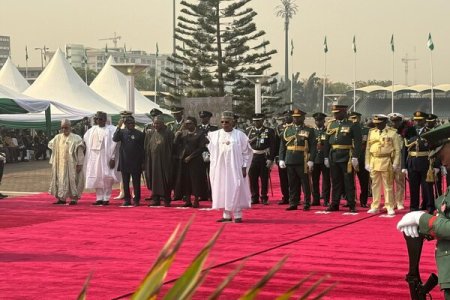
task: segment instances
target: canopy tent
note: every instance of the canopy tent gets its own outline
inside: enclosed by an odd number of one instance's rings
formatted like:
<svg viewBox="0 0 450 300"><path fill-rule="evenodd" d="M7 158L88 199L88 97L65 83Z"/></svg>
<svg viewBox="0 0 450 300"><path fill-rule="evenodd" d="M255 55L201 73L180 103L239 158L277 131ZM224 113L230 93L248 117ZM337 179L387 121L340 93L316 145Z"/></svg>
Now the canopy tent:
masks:
<svg viewBox="0 0 450 300"><path fill-rule="evenodd" d="M8 88L14 91L22 93L24 91L30 86L26 80L20 73L17 68L12 62L10 58L8 58L3 66L0 71L0 85L6 86Z"/></svg>
<svg viewBox="0 0 450 300"><path fill-rule="evenodd" d="M95 92L122 108L125 109L128 95L128 81L126 76L112 66L115 62L111 55L103 68L90 85L90 86ZM166 113L170 113L170 111L161 108L161 107L144 96L136 89L134 89L135 99L135 114L137 118L145 116L149 113L151 109L156 108ZM150 120L146 117L148 122Z"/></svg>
<svg viewBox="0 0 450 300"><path fill-rule="evenodd" d="M81 79L65 58L62 51L58 49L50 62L33 84L23 94L33 97L44 99L50 99L57 103L63 104L69 107L74 107L79 110L90 112L91 115L97 111L103 111L109 114L118 114L122 109L96 93Z"/></svg>

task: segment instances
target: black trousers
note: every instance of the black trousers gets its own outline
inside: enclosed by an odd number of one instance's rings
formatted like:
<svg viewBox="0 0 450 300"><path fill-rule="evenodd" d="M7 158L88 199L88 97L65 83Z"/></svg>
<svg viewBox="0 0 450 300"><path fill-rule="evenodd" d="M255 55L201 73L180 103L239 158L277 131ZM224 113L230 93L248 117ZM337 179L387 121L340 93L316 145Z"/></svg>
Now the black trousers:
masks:
<svg viewBox="0 0 450 300"><path fill-rule="evenodd" d="M411 201L410 206L410 211L419 210L420 198L420 190L422 189L422 198L424 208L427 208L432 204L429 198L430 198L429 186L426 180L427 171L417 171L408 169L408 173L410 193L410 197Z"/></svg>
<svg viewBox="0 0 450 300"><path fill-rule="evenodd" d="M282 194L283 201L288 201L289 197L289 186L287 170L286 168L283 169L278 166L279 167L278 170L280 183L280 187Z"/></svg>
<svg viewBox="0 0 450 300"><path fill-rule="evenodd" d="M355 190L354 177L353 172L347 173L347 162L332 162L330 166L331 175L332 181L332 200L331 207L339 209L340 199L345 187L345 191L347 202L350 208L355 208Z"/></svg>
<svg viewBox="0 0 450 300"><path fill-rule="evenodd" d="M141 191L140 187L141 183L141 172L131 173L122 171L122 180L124 191L124 199L125 201L129 201L131 200L130 187L129 185L130 181L130 176L132 179L134 192L134 196L135 196L133 200L139 202L141 197Z"/></svg>
<svg viewBox="0 0 450 300"><path fill-rule="evenodd" d="M267 200L269 175L269 170L266 166L266 154L254 154L249 171L249 178L251 194L252 200L258 200L261 196L261 200ZM259 188L259 178L261 182L261 191Z"/></svg>
<svg viewBox="0 0 450 300"><path fill-rule="evenodd" d="M320 177L322 174L322 195L324 199L324 202L329 203L330 197L330 169L323 164L314 164L312 175L312 186L313 202L318 203L320 202L320 191L321 193L320 184Z"/></svg>
<svg viewBox="0 0 450 300"><path fill-rule="evenodd" d="M0 161L0 183L1 183L4 171L4 167L5 165L4 161Z"/></svg>
<svg viewBox="0 0 450 300"><path fill-rule="evenodd" d="M290 206L298 206L300 202L300 185L303 189L304 195L305 205L310 205L311 201L311 194L309 178L307 172L305 174L304 165L287 165L287 169L289 184L289 202Z"/></svg>
<svg viewBox="0 0 450 300"><path fill-rule="evenodd" d="M365 205L367 204L369 189L369 183L370 173L364 168L360 164L360 168L358 172L356 172L359 181L360 187L360 193L359 198L360 204Z"/></svg>

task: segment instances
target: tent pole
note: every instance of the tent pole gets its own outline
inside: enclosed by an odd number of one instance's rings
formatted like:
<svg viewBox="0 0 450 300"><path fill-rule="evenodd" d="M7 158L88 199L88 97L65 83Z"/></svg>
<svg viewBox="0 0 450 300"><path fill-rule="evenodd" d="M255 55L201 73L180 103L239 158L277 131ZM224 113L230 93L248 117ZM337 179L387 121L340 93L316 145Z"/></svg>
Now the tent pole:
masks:
<svg viewBox="0 0 450 300"><path fill-rule="evenodd" d="M46 133L48 138L50 138L51 134L52 125L51 120L51 106L49 105L47 109L45 111L46 129Z"/></svg>

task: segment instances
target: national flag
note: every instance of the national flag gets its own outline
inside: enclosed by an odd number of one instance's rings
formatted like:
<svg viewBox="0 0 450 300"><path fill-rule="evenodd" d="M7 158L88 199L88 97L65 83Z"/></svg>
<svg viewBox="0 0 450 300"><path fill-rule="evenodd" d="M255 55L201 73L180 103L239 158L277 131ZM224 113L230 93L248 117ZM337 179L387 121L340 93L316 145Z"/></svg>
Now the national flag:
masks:
<svg viewBox="0 0 450 300"><path fill-rule="evenodd" d="M429 33L427 44L427 46L432 52L434 49L434 44L432 40L431 33Z"/></svg>
<svg viewBox="0 0 450 300"><path fill-rule="evenodd" d="M84 55L83 59L85 64L87 65L88 61L88 58L87 51L88 50L84 49Z"/></svg>
<svg viewBox="0 0 450 300"><path fill-rule="evenodd" d="M393 34L392 34L390 43L392 52L396 51L395 50L394 42L394 38Z"/></svg>
<svg viewBox="0 0 450 300"><path fill-rule="evenodd" d="M108 47L106 43L105 45L105 54L109 53L108 52Z"/></svg>
<svg viewBox="0 0 450 300"><path fill-rule="evenodd" d="M354 53L358 52L357 51L356 46L356 40L355 36L353 36L353 40L352 47Z"/></svg>
<svg viewBox="0 0 450 300"><path fill-rule="evenodd" d="M126 59L126 52L127 52L126 48L126 44L124 44L124 49L122 50L124 50L123 54L123 58Z"/></svg>
<svg viewBox="0 0 450 300"><path fill-rule="evenodd" d="M46 64L47 60L47 54L46 56L47 53L47 49L49 48L46 48L45 44L43 50L44 61Z"/></svg>
<svg viewBox="0 0 450 300"><path fill-rule="evenodd" d="M325 35L323 46L324 53L327 53L328 52L327 39Z"/></svg>
<svg viewBox="0 0 450 300"><path fill-rule="evenodd" d="M27 45L25 49L26 55L25 57L26 59L27 62L29 58L28 54Z"/></svg>
<svg viewBox="0 0 450 300"><path fill-rule="evenodd" d="M293 40L291 38L291 54L290 52L291 56L293 56L293 52L294 48Z"/></svg>
<svg viewBox="0 0 450 300"><path fill-rule="evenodd" d="M159 55L159 50L158 43L156 43L156 57L160 56Z"/></svg>

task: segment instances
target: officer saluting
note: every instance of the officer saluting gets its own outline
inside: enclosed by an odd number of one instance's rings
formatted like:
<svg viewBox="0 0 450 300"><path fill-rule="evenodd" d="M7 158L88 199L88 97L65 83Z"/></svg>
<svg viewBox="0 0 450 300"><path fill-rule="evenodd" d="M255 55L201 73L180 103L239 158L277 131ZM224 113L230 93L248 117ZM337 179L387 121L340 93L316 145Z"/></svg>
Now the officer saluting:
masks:
<svg viewBox="0 0 450 300"><path fill-rule="evenodd" d="M325 119L328 115L318 112L313 114L313 118L315 119L315 125L314 129L316 140L316 150L317 150L314 162L314 167L312 173L312 189L313 199L312 206L320 205L320 195L322 190L322 194L324 201L323 206L328 207L330 198L330 174L329 165L327 166L324 164L325 154L324 155L325 145L328 141L327 140L325 123ZM322 173L322 188L320 190L320 176Z"/></svg>
<svg viewBox="0 0 450 300"><path fill-rule="evenodd" d="M311 203L311 196L310 183L308 173L312 171L316 152L316 141L313 129L305 125L304 122L306 113L297 108L292 111L293 123L287 126L284 131L280 146L279 158L280 160L279 164L281 168L287 168L289 184L289 207L285 210L297 210L300 200L300 192L299 188L301 183L304 193L304 198L305 202L303 210L309 210Z"/></svg>
<svg viewBox="0 0 450 300"><path fill-rule="evenodd" d="M249 171L250 191L251 189L252 204L259 204L259 198L261 198L261 203L268 206L268 198L267 194L268 190L269 173L272 166L275 155L275 134L274 129L263 126L264 115L260 113L253 114L254 125L248 128L246 133L249 139L250 146L253 150L253 157ZM259 178L261 181L261 192L259 189Z"/></svg>
<svg viewBox="0 0 450 300"><path fill-rule="evenodd" d="M326 147L326 156L325 163L330 165L332 184L332 202L326 211L338 211L339 207L340 197L345 186L346 197L350 212L356 212L355 203L355 189L353 169L358 170L359 166L358 161L358 157L360 156L362 139L360 126L351 122L347 118L347 110L348 106L344 105L333 105L332 109L335 119L328 124L327 129L328 147Z"/></svg>

